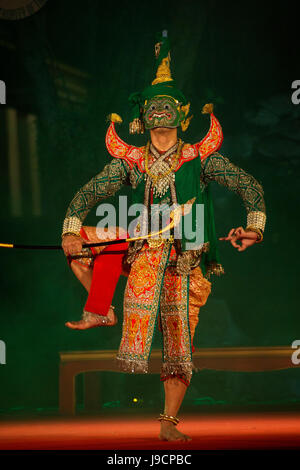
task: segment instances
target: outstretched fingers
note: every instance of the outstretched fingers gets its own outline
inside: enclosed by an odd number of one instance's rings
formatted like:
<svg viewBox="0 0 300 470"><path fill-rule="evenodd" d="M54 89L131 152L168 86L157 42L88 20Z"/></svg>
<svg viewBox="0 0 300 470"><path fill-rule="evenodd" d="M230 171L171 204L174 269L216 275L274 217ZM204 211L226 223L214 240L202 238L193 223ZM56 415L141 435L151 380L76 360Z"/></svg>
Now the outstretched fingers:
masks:
<svg viewBox="0 0 300 470"><path fill-rule="evenodd" d="M248 246L245 246L245 248L241 249L243 246L243 236L244 230L241 226L237 228L232 228L229 232L227 236L228 237L220 237L219 240L230 241L233 247L237 248L239 251L243 251ZM242 239L242 245L238 244L237 241L238 240L239 240Z"/></svg>
<svg viewBox="0 0 300 470"><path fill-rule="evenodd" d="M233 235L235 231L234 227L233 229L230 230L227 236L228 237L220 237L219 240L229 240L227 241L231 240L231 238Z"/></svg>

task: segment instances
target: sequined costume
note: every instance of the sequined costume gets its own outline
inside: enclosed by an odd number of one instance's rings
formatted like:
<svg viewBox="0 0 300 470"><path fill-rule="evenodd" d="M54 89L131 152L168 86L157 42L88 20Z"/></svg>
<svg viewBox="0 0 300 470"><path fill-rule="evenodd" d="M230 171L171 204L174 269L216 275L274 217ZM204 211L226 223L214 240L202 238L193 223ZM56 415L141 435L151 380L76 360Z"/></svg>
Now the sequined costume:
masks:
<svg viewBox="0 0 300 470"><path fill-rule="evenodd" d="M211 273L221 274L224 270L220 264L211 264L204 277L198 262L188 275L175 274L176 256L174 245L164 244L164 253L162 253L163 246L157 249L150 248L147 242L143 242L141 249L135 255L135 259L131 267L124 298L124 331L118 356L124 370L136 372L146 372L150 353L155 321L164 322L168 335L164 335L164 351L170 354L163 363L162 380L172 373L180 375L183 381L188 384L191 376L192 360L185 343L192 342L198 318L199 308L204 305L210 292L210 283L207 279ZM262 187L253 176L238 167L217 151L201 162L201 176L198 183L202 191L215 181L241 196L247 212L247 225L255 225L263 231L265 223L265 206ZM114 194L125 184L136 185L142 181L143 174L135 164L131 169L126 160L113 158L100 173L78 191L67 210L66 218L75 220L79 228L90 209L105 198ZM174 310L178 312L189 309L190 320L188 324L175 317ZM179 366L171 359L179 347L181 350ZM182 359L184 347L187 352L184 363ZM161 279L156 279L161 267ZM195 260L187 260L190 266ZM167 340L174 336L175 341Z"/></svg>
<svg viewBox="0 0 300 470"><path fill-rule="evenodd" d="M111 123L106 134L106 147L113 158L100 173L78 191L68 208L62 234L79 233L88 211L106 197L114 195L123 185L131 185L132 203L143 203L151 216L158 206L182 205L193 199L190 215L193 226L188 234L184 231L179 241L175 237L141 240L130 243L123 262L130 268L124 296L122 337L117 357L123 370L133 372L147 372L155 327L158 323L163 335L163 361L161 375L162 380L176 376L187 385L190 383L193 367L192 361L193 339L200 306L205 304L211 289L210 274L222 274L224 270L219 258L210 186L211 182L216 182L233 191L241 197L246 208L247 218L246 226L259 233L263 232L266 219L262 186L249 174L218 153L223 137L221 126L214 114L212 104L204 105L202 112L210 115L210 130L200 142L193 144L186 143L178 139L175 145L165 152L159 152L150 141L144 147L136 147L123 142L116 133L115 124L123 121L116 113L110 116ZM134 110L133 119L130 125L130 132L143 132L145 128L165 127L174 128L180 126L185 132L192 117L188 115L190 106L181 92L176 87L169 71L170 56L167 42L163 40L157 49L158 65L156 79L141 93L135 93L129 98ZM199 207L204 208L200 225L197 211ZM201 229L204 233L200 243L197 236ZM185 228L188 216L181 217Z"/></svg>

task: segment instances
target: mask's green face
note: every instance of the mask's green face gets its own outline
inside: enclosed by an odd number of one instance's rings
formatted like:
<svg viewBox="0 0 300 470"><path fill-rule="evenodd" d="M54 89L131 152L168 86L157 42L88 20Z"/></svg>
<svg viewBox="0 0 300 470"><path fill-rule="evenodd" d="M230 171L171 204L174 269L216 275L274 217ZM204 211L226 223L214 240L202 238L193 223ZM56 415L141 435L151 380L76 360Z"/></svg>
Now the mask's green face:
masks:
<svg viewBox="0 0 300 470"><path fill-rule="evenodd" d="M144 112L143 117L146 129L152 129L160 127L173 128L179 127L181 122L184 118L184 113L180 109L180 104L171 97L166 97L163 96L159 97L155 97L148 101L144 106Z"/></svg>

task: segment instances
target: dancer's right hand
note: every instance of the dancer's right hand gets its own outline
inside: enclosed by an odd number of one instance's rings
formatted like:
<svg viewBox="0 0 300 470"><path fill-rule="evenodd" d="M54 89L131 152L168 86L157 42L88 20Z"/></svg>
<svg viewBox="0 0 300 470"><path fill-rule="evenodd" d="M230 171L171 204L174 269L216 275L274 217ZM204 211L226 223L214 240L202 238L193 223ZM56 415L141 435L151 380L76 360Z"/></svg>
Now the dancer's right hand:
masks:
<svg viewBox="0 0 300 470"><path fill-rule="evenodd" d="M71 235L67 235L63 238L62 245L63 250L66 256L70 255L74 255L80 253L82 250L83 240L75 235L69 234Z"/></svg>

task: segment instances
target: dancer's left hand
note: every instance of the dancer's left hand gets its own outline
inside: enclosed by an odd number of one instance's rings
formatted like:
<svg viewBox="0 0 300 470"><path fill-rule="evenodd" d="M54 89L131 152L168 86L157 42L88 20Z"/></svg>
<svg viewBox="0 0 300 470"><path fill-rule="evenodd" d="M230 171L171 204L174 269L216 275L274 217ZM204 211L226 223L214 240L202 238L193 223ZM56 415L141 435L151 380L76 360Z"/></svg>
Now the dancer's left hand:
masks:
<svg viewBox="0 0 300 470"><path fill-rule="evenodd" d="M247 231L247 232L242 228L244 227L239 227L235 229L233 227L229 232L227 236L228 237L220 237L219 240L230 241L233 247L237 248L238 251L243 251L247 248L255 244L257 240L258 236L256 232ZM240 244L237 243L237 241L240 241Z"/></svg>

